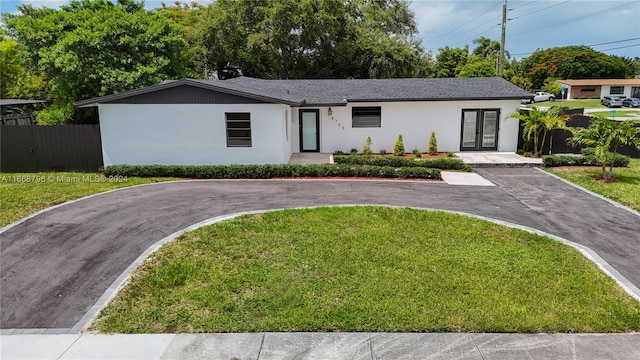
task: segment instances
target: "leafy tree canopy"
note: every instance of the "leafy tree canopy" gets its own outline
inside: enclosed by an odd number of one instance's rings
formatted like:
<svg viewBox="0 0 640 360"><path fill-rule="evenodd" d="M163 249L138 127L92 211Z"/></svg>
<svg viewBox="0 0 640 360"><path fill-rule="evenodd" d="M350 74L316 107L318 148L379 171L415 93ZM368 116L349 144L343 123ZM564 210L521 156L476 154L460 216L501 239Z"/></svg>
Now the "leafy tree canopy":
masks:
<svg viewBox="0 0 640 360"><path fill-rule="evenodd" d="M207 8L189 40L201 49L201 65L210 72L216 72L221 79L241 74L264 78L361 78L408 77L424 75L429 71L430 61L414 36L417 32L413 14L404 0L343 0L218 0Z"/></svg>
<svg viewBox="0 0 640 360"><path fill-rule="evenodd" d="M568 46L535 51L531 56L522 60L522 69L531 79L534 88L541 88L547 78L568 79L583 79L592 78L596 79L617 78L625 78L630 72L629 66L623 61L618 58L597 51L585 46Z"/></svg>
<svg viewBox="0 0 640 360"><path fill-rule="evenodd" d="M446 46L443 48L439 49L439 53L435 56L437 61L435 67L436 73L436 77L442 78L447 77L456 77L459 68L465 66L469 57L469 50L467 45L463 48L450 48Z"/></svg>
<svg viewBox="0 0 640 360"><path fill-rule="evenodd" d="M25 47L27 65L35 67L47 80L48 98L54 105L51 111L66 118L75 112L75 121L86 122L71 105L74 101L123 91L158 83L169 78L181 78L188 74L185 56L186 43L183 39L183 33L179 26L173 24L164 16L155 12L145 10L141 1L129 0L119 0L115 3L105 0L74 0L59 9L39 8L23 4L18 7L20 14L5 14L2 19L10 35ZM52 122L67 122L72 119L53 119Z"/></svg>

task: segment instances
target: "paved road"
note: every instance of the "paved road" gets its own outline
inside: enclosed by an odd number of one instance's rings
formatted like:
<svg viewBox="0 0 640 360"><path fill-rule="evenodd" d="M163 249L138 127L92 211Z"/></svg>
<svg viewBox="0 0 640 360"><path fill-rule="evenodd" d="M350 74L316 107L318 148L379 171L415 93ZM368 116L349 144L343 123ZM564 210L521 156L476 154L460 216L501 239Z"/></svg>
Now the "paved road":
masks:
<svg viewBox="0 0 640 360"><path fill-rule="evenodd" d="M589 246L634 284L640 287L640 217L578 190L534 169L481 169L479 173L500 186L494 187L450 186L442 183L385 181L196 181L165 183L130 188L96 196L43 213L3 233L0 242L0 288L0 328L70 328L79 321L117 277L148 247L164 237L190 225L212 217L244 211L304 206L348 204L383 204L435 208L466 212L536 228Z"/></svg>

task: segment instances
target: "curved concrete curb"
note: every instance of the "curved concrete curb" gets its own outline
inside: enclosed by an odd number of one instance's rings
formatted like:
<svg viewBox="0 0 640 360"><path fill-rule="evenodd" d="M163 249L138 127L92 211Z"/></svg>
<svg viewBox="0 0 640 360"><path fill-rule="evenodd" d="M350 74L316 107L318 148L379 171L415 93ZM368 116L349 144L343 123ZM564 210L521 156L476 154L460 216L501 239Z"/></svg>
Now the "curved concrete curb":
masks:
<svg viewBox="0 0 640 360"><path fill-rule="evenodd" d="M244 215L286 210L324 208L336 207L377 206L395 208L406 208L429 211L440 211L479 219L492 222L501 225L522 230L539 235L546 236L563 243L576 249L588 259L594 262L603 272L609 276L631 296L640 302L640 289L634 285L590 248L551 234L532 228L486 217L462 212L427 208L366 204L350 204L348 205L302 207L247 211L214 217L194 224L167 236L155 243L146 250L118 277L84 316L70 329L69 333L85 332L100 311L107 305L128 282L133 271L144 262L148 256L159 249L162 245L175 239L184 233L219 222L235 218Z"/></svg>

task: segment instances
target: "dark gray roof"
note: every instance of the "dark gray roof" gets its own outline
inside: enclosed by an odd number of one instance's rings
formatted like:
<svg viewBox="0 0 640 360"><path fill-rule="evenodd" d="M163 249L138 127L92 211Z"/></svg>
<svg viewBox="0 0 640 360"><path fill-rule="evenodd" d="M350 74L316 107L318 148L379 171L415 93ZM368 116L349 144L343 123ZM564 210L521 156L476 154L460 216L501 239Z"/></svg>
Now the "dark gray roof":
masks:
<svg viewBox="0 0 640 360"><path fill-rule="evenodd" d="M92 106L126 97L186 84L269 102L286 104L294 106L331 106L344 105L348 102L428 101L479 100L514 99L531 98L532 94L499 77L485 78L416 78L394 79L335 79L267 80L248 77L240 77L227 80L200 80L186 79L175 81L166 81L158 85L93 99L77 102L76 106Z"/></svg>
<svg viewBox="0 0 640 360"><path fill-rule="evenodd" d="M22 105L41 103L45 103L47 101L41 100L20 99L0 99L0 106Z"/></svg>

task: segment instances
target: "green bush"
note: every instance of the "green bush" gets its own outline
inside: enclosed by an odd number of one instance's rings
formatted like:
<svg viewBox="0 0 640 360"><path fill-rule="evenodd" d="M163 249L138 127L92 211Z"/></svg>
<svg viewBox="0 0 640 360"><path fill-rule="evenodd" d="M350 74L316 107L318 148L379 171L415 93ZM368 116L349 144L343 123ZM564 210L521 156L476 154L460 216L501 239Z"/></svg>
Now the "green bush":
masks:
<svg viewBox="0 0 640 360"><path fill-rule="evenodd" d="M569 155L547 155L542 157L544 166L547 167L572 166L601 166L594 155L573 156ZM630 158L624 155L616 154L614 158L614 167L627 167L630 162Z"/></svg>
<svg viewBox="0 0 640 360"><path fill-rule="evenodd" d="M346 154L344 152L340 150L337 150L333 152L333 155L342 155Z"/></svg>
<svg viewBox="0 0 640 360"><path fill-rule="evenodd" d="M581 150L582 155L595 155L595 148L591 147L587 147L582 149Z"/></svg>
<svg viewBox="0 0 640 360"><path fill-rule="evenodd" d="M387 154L387 150L385 149L381 149L379 152L380 155L385 155Z"/></svg>
<svg viewBox="0 0 640 360"><path fill-rule="evenodd" d="M432 155L438 154L437 153L438 151L437 146L437 142L436 135L435 131L432 131L428 142L428 153Z"/></svg>
<svg viewBox="0 0 640 360"><path fill-rule="evenodd" d="M405 152L405 148L402 135L400 134L397 139L394 146L394 156L403 156Z"/></svg>
<svg viewBox="0 0 640 360"><path fill-rule="evenodd" d="M379 166L389 166L397 168L402 167L420 167L450 170L468 170L469 166L464 163L461 159L451 158L423 159L412 159L401 157L384 157L362 156L334 156L334 162L337 164L364 165Z"/></svg>
<svg viewBox="0 0 640 360"><path fill-rule="evenodd" d="M356 148L351 148L350 153L350 154L354 155L358 154L358 149Z"/></svg>
<svg viewBox="0 0 640 360"><path fill-rule="evenodd" d="M359 177L441 179L441 175L439 169L414 167L408 168L397 168L390 166L361 165L345 164L340 165L320 164L309 165L289 164L279 165L194 165L190 166L184 165L115 165L106 167L103 171L106 176L149 177L169 177L203 179L258 179L281 178L316 177Z"/></svg>
<svg viewBox="0 0 640 360"><path fill-rule="evenodd" d="M367 155L372 155L373 153L372 148L371 150L372 140L370 136L368 136L365 141L365 143L363 149L362 154Z"/></svg>

